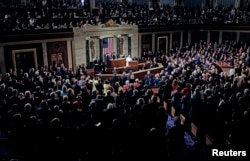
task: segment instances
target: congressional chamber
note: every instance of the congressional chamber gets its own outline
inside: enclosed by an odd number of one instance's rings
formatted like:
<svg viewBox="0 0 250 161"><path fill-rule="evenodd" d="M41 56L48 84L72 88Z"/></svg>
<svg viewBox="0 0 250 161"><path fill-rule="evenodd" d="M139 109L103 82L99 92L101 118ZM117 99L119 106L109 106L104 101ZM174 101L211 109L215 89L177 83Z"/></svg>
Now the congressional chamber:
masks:
<svg viewBox="0 0 250 161"><path fill-rule="evenodd" d="M159 161L197 160L201 161L220 160L249 160L250 133L246 130L249 126L250 70L250 32L249 1L245 0L176 0L80 0L40 0L1 0L0 5L0 161L36 161L53 160L78 161L115 160L120 161L153 159ZM217 149L224 154L231 152L243 152L246 156L212 157L212 149Z"/></svg>

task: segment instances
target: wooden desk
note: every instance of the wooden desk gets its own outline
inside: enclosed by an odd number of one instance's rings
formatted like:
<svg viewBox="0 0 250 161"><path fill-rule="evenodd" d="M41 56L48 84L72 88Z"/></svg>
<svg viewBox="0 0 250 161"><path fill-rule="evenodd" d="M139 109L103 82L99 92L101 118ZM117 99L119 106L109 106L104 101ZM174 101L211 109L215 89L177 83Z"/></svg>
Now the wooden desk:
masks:
<svg viewBox="0 0 250 161"><path fill-rule="evenodd" d="M129 66L135 66L139 64L138 61L130 61L129 64Z"/></svg>
<svg viewBox="0 0 250 161"><path fill-rule="evenodd" d="M95 69L88 69L87 72L88 75L94 76L95 71L93 70Z"/></svg>
<svg viewBox="0 0 250 161"><path fill-rule="evenodd" d="M121 67L126 66L126 59L124 58L118 58L120 59L116 59L110 60L110 68L117 67Z"/></svg>
<svg viewBox="0 0 250 161"><path fill-rule="evenodd" d="M132 73L135 75L135 78L140 78L138 79L142 80L149 70L152 74L160 73L160 71L164 69L163 65L160 63L159 62L159 66L154 68L150 68L143 70L139 69L137 70L133 70L136 71ZM114 74L100 74L95 76L101 77L103 80L107 80L110 79L113 75ZM117 75L119 78L122 74L119 73L121 72L117 73ZM144 65L149 65L150 63L149 64L147 63ZM141 66L139 65L141 64L137 65L137 67Z"/></svg>
<svg viewBox="0 0 250 161"><path fill-rule="evenodd" d="M142 63L138 64L138 60L137 63L136 61L137 65L133 65L127 66L117 67L116 70L117 74L122 74L124 70L127 71L128 71L132 70L133 72L145 69L149 69L150 63ZM108 68L107 70L107 74L112 74L114 69L112 68Z"/></svg>
<svg viewBox="0 0 250 161"><path fill-rule="evenodd" d="M231 68L228 62L216 62L215 64L219 66L223 71L224 72L229 72L229 71Z"/></svg>

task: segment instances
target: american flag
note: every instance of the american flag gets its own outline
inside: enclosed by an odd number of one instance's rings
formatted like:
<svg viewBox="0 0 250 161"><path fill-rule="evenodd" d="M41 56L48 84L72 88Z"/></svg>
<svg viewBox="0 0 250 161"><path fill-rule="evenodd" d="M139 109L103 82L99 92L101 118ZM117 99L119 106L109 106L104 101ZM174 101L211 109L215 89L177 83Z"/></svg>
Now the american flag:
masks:
<svg viewBox="0 0 250 161"><path fill-rule="evenodd" d="M103 52L104 56L106 54L111 54L114 50L114 41L113 37L109 37L107 38L103 38Z"/></svg>

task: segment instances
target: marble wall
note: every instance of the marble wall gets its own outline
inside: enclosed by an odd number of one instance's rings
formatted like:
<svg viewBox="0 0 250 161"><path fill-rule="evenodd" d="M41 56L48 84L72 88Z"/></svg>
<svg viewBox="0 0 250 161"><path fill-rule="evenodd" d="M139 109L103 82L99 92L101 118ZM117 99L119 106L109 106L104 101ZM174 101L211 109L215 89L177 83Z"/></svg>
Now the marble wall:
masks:
<svg viewBox="0 0 250 161"><path fill-rule="evenodd" d="M105 27L104 25L101 25L97 26L87 26L83 28L76 28L73 30L74 34L73 42L72 46L73 50L73 65L78 66L76 65L86 64L87 62L87 50L86 41L89 41L89 50L90 48L90 42L93 41L95 50L95 55L100 55L101 51L100 50L100 39L107 37L112 37L116 38L119 34L124 41L123 46L123 54L126 55L128 54L128 45L129 47L128 41L128 37L131 37L131 56L134 57L138 57L138 26L134 25L116 25L112 27ZM91 50L90 49L89 54L91 54ZM116 44L116 40L114 44L115 46ZM113 50L116 51L116 48Z"/></svg>
<svg viewBox="0 0 250 161"><path fill-rule="evenodd" d="M161 5L168 5L172 7L174 7L175 3L175 0L161 0Z"/></svg>
<svg viewBox="0 0 250 161"><path fill-rule="evenodd" d="M218 0L217 3L218 5L222 5L226 8L231 7L229 6L234 6L235 4L235 0Z"/></svg>

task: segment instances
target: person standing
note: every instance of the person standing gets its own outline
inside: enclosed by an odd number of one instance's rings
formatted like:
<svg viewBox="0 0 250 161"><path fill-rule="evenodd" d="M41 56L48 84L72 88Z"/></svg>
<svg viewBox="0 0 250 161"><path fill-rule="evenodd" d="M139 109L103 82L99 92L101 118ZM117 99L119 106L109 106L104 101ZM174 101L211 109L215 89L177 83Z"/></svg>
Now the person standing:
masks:
<svg viewBox="0 0 250 161"><path fill-rule="evenodd" d="M111 57L109 53L106 53L105 57L106 55L106 64L108 68L111 66L111 62L110 62L112 58Z"/></svg>
<svg viewBox="0 0 250 161"><path fill-rule="evenodd" d="M129 54L126 58L126 66L129 66L129 62L133 61L132 60L131 56Z"/></svg>

